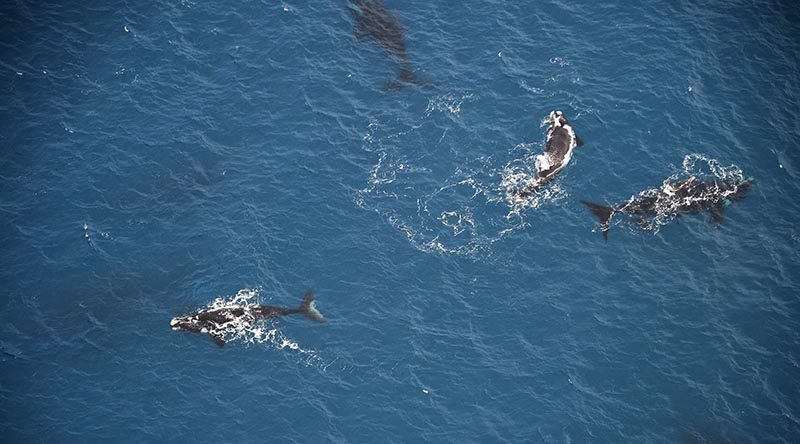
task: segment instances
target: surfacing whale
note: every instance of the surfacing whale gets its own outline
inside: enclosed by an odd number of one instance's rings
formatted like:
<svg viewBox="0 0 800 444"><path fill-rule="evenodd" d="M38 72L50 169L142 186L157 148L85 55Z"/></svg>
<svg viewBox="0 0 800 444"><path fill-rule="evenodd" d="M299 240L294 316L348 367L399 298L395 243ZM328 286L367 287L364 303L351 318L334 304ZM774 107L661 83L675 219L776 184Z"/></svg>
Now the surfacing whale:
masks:
<svg viewBox="0 0 800 444"><path fill-rule="evenodd" d="M410 69L406 47L404 41L404 26L394 14L382 3L376 0L354 0L347 6L355 19L355 35L359 42L367 38L371 39L388 53L401 67L401 73L388 86L393 89L398 89L405 83L411 83L422 84L423 82L414 75Z"/></svg>
<svg viewBox="0 0 800 444"><path fill-rule="evenodd" d="M192 315L176 317L171 320L170 325L173 330L196 333L207 333L215 343L222 348L226 344L225 335L227 327L233 327L244 324L251 324L259 320L278 317L293 314L302 314L314 321L324 323L326 318L316 309L313 292L309 290L305 295L299 307L295 309L262 305L250 305L244 306L234 305L208 310L201 310Z"/></svg>
<svg viewBox="0 0 800 444"><path fill-rule="evenodd" d="M613 206L605 206L583 200L581 201L600 221L603 237L607 240L610 221L614 214L621 213L628 214L634 223L646 230L652 230L650 219L656 217L674 218L684 214L696 214L707 212L711 217L710 222L715 226L722 224L724 209L734 202L744 199L755 179L747 178L703 181L694 176L676 181L667 179L659 190L648 190L633 197L626 203Z"/></svg>
<svg viewBox="0 0 800 444"><path fill-rule="evenodd" d="M583 145L583 141L576 135L573 129L561 111L555 110L550 113L545 149L544 153L536 156L535 161L537 176L531 183L524 188L513 191L518 200L523 200L538 191L555 178L558 173L562 171L571 160L574 149Z"/></svg>

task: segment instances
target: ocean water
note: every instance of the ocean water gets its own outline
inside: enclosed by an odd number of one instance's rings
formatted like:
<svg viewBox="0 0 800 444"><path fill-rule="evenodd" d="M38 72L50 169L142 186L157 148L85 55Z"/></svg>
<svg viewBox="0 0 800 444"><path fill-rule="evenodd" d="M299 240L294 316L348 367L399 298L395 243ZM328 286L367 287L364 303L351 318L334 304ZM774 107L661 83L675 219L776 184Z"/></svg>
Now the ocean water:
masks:
<svg viewBox="0 0 800 444"><path fill-rule="evenodd" d="M0 430L3 442L521 442L546 443L800 443L800 153L800 8L791 1L441 1L385 1L404 25L410 66L427 85L386 89L400 68L373 40L357 41L346 1L12 1L0 5L0 280ZM747 198L729 207L718 229L703 215L681 217L648 232L618 220L604 243L596 220L579 200L615 204L685 172L740 172L757 180ZM221 300L242 299L295 308L307 288L313 288L326 325L293 316L258 325L220 350L208 337L170 331L169 320ZM549 189L522 205L507 198L506 187L529 177L545 137L544 118L561 109L585 144Z"/></svg>

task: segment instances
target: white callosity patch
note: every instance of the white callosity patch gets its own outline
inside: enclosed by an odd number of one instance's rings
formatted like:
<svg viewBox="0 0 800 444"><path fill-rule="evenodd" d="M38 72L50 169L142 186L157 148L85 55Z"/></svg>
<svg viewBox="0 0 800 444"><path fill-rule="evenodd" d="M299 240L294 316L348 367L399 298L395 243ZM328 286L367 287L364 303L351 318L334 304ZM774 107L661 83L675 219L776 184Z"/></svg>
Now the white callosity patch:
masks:
<svg viewBox="0 0 800 444"><path fill-rule="evenodd" d="M551 168L554 164L553 160L549 154L546 153L535 156L535 166L537 173L540 173L547 170Z"/></svg>

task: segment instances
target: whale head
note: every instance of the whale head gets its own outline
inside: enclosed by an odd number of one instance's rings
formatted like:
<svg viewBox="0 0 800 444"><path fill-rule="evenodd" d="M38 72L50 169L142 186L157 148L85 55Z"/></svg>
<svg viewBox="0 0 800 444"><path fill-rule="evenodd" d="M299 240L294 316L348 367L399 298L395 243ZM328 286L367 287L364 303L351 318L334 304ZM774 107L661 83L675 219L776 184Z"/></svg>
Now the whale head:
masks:
<svg viewBox="0 0 800 444"><path fill-rule="evenodd" d="M171 320L170 323L172 330L177 331L208 334L214 342L216 344L220 347L224 346L226 342L225 335L214 322L202 318L204 312L200 312L198 315L176 317Z"/></svg>
<svg viewBox="0 0 800 444"><path fill-rule="evenodd" d="M551 128L561 127L568 124L567 120L564 116L562 111L555 110L550 113L549 120L550 118L550 124Z"/></svg>
<svg viewBox="0 0 800 444"><path fill-rule="evenodd" d="M198 320L196 316L182 316L180 317L175 317L170 321L170 325L172 329L176 331L195 332L201 332L205 326Z"/></svg>

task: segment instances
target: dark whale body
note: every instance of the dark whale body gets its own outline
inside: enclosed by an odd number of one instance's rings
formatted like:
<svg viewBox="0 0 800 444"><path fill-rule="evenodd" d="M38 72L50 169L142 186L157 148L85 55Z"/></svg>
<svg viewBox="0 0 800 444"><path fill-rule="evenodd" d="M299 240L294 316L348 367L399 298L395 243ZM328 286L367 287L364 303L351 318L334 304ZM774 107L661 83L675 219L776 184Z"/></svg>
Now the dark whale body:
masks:
<svg viewBox="0 0 800 444"><path fill-rule="evenodd" d="M575 133L572 127L561 111L551 111L549 119L550 119L544 153L536 156L535 161L537 176L534 181L523 189L514 191L518 200L522 200L537 192L550 182L564 169L571 159L574 149L583 145L582 141Z"/></svg>
<svg viewBox="0 0 800 444"><path fill-rule="evenodd" d="M700 180L695 176L678 181L664 181L662 188L637 199L632 197L627 203L614 206L604 206L583 200L581 201L600 221L603 237L607 240L610 221L614 214L621 213L628 214L637 225L644 229L650 229L649 217L666 216L677 217L683 214L697 214L705 212L711 214L710 222L715 226L722 224L724 209L732 203L744 199L749 189L754 182L753 178L729 180L725 181L717 180L706 181Z"/></svg>
<svg viewBox="0 0 800 444"><path fill-rule="evenodd" d="M390 12L384 4L376 0L355 0L348 6L355 19L355 35L359 41L369 38L386 51L400 66L402 71L394 81L390 83L390 87L396 89L401 87L403 83L422 83L410 70L407 52L403 36L405 31L403 25L394 14Z"/></svg>
<svg viewBox="0 0 800 444"><path fill-rule="evenodd" d="M251 323L261 319L275 318L292 314L302 314L314 321L324 323L325 319L315 307L313 292L309 290L305 295L299 307L295 309L262 305L232 306L209 310L201 310L193 315L172 318L170 325L173 330L197 333L207 333L217 345L221 347L225 345L224 333L227 326L234 322Z"/></svg>

